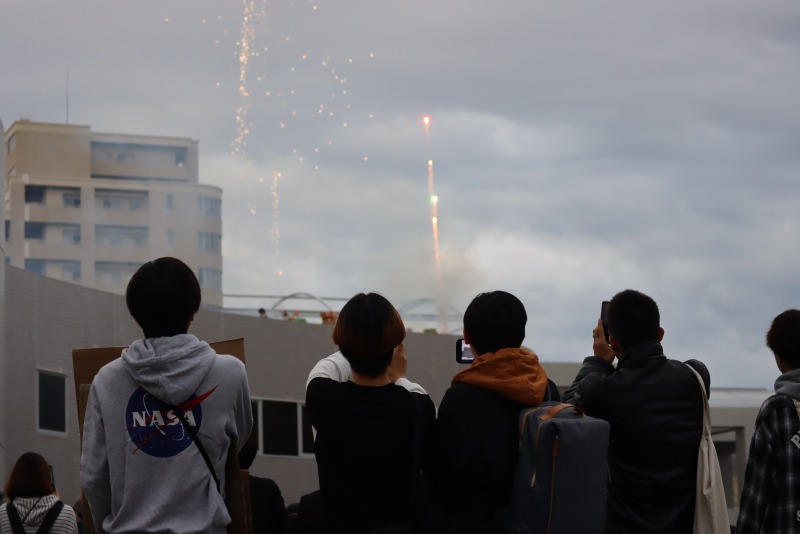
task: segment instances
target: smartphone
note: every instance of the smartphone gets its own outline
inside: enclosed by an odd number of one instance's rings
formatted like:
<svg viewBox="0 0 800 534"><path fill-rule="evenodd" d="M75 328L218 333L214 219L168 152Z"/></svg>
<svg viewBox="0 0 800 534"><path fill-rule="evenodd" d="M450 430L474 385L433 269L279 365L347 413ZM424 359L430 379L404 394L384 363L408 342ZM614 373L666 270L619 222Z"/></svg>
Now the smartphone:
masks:
<svg viewBox="0 0 800 534"><path fill-rule="evenodd" d="M608 310L610 302L608 301L603 301L601 304L601 321L606 342L609 343L608 330Z"/></svg>
<svg viewBox="0 0 800 534"><path fill-rule="evenodd" d="M463 339L458 339L456 343L456 362L463 364L468 364L472 363L475 358L474 354L471 349L470 345L465 343Z"/></svg>

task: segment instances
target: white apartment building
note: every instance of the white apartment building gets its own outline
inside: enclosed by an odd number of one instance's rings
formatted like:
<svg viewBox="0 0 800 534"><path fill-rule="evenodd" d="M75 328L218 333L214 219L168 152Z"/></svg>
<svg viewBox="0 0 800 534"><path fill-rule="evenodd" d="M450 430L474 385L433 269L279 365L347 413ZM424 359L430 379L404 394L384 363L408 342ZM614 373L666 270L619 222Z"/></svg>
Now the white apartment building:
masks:
<svg viewBox="0 0 800 534"><path fill-rule="evenodd" d="M4 204L6 263L51 277L114 293L123 293L130 277L142 263L161 256L177 256L194 269L203 288L203 303L212 306L222 306L222 255L221 188L198 183L198 142L189 138L93 133L89 126L45 123L20 120L12 124L4 136L6 186Z"/></svg>

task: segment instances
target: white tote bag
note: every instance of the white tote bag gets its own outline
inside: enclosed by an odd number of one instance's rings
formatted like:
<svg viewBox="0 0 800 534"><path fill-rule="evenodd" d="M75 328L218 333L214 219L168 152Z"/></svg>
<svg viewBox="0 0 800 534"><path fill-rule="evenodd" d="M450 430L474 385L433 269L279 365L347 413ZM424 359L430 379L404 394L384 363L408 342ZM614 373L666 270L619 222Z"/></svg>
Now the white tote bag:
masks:
<svg viewBox="0 0 800 534"><path fill-rule="evenodd" d="M694 374L703 394L703 427L698 456L696 487L696 501L693 534L730 534L730 526L722 477L717 454L711 436L711 426L709 408L704 381L698 372L690 366L686 365Z"/></svg>

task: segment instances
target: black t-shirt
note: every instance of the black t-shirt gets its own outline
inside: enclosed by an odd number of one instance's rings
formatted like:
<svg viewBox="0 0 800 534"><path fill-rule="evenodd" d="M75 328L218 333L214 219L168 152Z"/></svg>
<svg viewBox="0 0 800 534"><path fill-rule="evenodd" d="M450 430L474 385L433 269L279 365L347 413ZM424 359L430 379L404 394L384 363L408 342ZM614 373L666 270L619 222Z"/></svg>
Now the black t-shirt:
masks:
<svg viewBox="0 0 800 534"><path fill-rule="evenodd" d="M435 408L429 396L410 392L394 384L378 387L361 386L349 381L340 383L327 378L315 378L308 384L306 404L310 421L317 431L315 449L321 491L333 531L359 533L381 525L407 522L416 489L412 474L418 471L426 450L435 417ZM421 444L422 450L417 453L418 465L412 472L414 442ZM415 440L415 435L418 431L423 434Z"/></svg>

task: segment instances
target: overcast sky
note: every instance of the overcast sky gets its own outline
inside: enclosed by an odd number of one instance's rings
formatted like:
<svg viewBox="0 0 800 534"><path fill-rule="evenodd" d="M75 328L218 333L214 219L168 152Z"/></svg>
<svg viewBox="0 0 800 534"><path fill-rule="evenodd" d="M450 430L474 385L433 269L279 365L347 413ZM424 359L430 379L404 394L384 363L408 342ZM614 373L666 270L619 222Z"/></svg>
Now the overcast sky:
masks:
<svg viewBox="0 0 800 534"><path fill-rule="evenodd" d="M200 142L200 181L224 188L224 292L281 295L299 291L346 298L359 291L380 291L398 304L438 294L428 186L428 160L433 160L444 299L461 311L477 292L504 288L522 298L529 316L527 344L545 361L580 361L591 349L591 334L602 300L625 288L640 289L660 304L666 353L677 359L699 358L711 368L713 386L770 387L778 372L762 338L773 316L800 304L800 4L796 0L622 1L284 0L276 1L166 0L133 2L0 0L0 118L7 127L21 117L47 122L67 121L67 70L69 74L69 122L104 132L192 137ZM250 51L245 69L241 57L243 34ZM432 117L427 134L422 118Z"/></svg>

